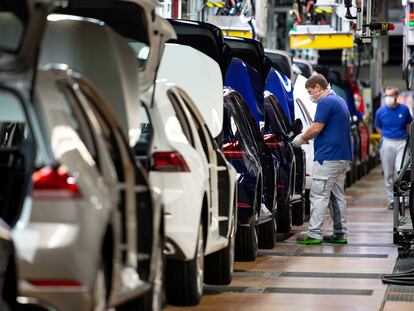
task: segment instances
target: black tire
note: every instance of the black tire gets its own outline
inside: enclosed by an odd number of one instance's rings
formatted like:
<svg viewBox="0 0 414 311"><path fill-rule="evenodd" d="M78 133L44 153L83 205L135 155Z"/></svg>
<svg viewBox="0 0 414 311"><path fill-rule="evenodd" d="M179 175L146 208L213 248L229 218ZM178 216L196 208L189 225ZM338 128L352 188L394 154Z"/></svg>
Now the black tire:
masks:
<svg viewBox="0 0 414 311"><path fill-rule="evenodd" d="M351 176L352 184L354 184L357 180L356 165L352 165L351 170Z"/></svg>
<svg viewBox="0 0 414 311"><path fill-rule="evenodd" d="M261 249L273 249L275 245L276 241L276 235L277 231L276 226L276 222L274 218L274 216L273 215L271 220L258 226L257 225L258 237L258 248Z"/></svg>
<svg viewBox="0 0 414 311"><path fill-rule="evenodd" d="M199 304L202 296L203 288L204 255L204 247L203 226L201 222L199 229L196 250L194 258L188 261L176 260L166 260L166 292L167 302L172 305L181 306L193 306Z"/></svg>
<svg viewBox="0 0 414 311"><path fill-rule="evenodd" d="M250 225L244 226L238 225L236 234L235 249L235 261L248 262L254 261L257 256L258 242L257 233L255 229L255 220Z"/></svg>
<svg viewBox="0 0 414 311"><path fill-rule="evenodd" d="M308 189L306 190L305 191L305 221L308 221L310 217L310 190Z"/></svg>
<svg viewBox="0 0 414 311"><path fill-rule="evenodd" d="M227 285L231 283L234 269L235 245L236 234L233 230L227 247L219 251L209 255L205 257L204 278L204 283L211 285Z"/></svg>
<svg viewBox="0 0 414 311"><path fill-rule="evenodd" d="M304 223L305 213L305 209L304 202L303 200L292 204L292 225L297 226L299 226L303 224Z"/></svg>
<svg viewBox="0 0 414 311"><path fill-rule="evenodd" d="M352 170L348 171L347 170L346 176L346 180L345 187L348 188L352 186Z"/></svg>
<svg viewBox="0 0 414 311"><path fill-rule="evenodd" d="M277 211L276 220L278 233L286 233L290 232L291 228L291 215L289 203L285 205L279 205Z"/></svg>

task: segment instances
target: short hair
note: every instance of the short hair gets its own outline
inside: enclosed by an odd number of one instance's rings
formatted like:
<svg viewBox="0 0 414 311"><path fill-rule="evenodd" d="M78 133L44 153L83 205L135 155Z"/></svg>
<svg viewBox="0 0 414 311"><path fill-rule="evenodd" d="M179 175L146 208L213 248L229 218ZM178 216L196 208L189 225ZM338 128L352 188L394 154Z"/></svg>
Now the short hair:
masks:
<svg viewBox="0 0 414 311"><path fill-rule="evenodd" d="M388 86L384 89L386 90L384 91L391 90L393 91L395 96L398 96L399 95L399 91L398 87L392 86Z"/></svg>
<svg viewBox="0 0 414 311"><path fill-rule="evenodd" d="M319 74L315 74L311 75L307 81L306 80L305 87L306 89L310 88L314 88L318 83L320 85L322 89L327 89L329 84L325 77L323 75Z"/></svg>

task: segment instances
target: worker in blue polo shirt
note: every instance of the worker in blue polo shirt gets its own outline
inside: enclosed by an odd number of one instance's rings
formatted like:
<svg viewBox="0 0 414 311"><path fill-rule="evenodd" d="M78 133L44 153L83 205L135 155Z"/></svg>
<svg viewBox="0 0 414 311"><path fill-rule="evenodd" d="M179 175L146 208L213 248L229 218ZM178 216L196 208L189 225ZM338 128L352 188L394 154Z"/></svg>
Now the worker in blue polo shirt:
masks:
<svg viewBox="0 0 414 311"><path fill-rule="evenodd" d="M350 115L346 102L341 98L330 91L327 81L323 75L315 74L310 77L305 84L312 101L317 102L317 107L314 122L304 133L299 135L293 140L292 145L299 146L309 140L314 138L314 164L312 174L313 180L310 195L311 206L308 232L301 233L297 238L298 244L319 244L325 242L347 244L346 205L344 187L346 172L352 158L350 130ZM333 220L333 235L323 236L323 223L328 207L330 209Z"/></svg>
<svg viewBox="0 0 414 311"><path fill-rule="evenodd" d="M388 203L388 208L393 209L393 184L395 176L400 167L404 150L405 142L409 132L409 126L412 120L409 110L405 105L402 105L397 102L399 91L396 87L386 87L384 95L384 103L386 104L377 110L375 120L375 127L377 132L381 134L382 138L380 153L384 174L385 188L386 188Z"/></svg>

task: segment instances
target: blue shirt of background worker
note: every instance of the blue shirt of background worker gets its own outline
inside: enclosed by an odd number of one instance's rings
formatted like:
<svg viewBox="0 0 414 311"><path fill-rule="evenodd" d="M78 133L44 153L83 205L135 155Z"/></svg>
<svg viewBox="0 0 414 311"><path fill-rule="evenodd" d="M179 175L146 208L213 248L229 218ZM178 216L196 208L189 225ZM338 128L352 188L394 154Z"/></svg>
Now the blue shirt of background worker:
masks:
<svg viewBox="0 0 414 311"><path fill-rule="evenodd" d="M352 156L350 130L350 114L346 102L341 98L333 94L330 94L318 101L314 121L325 124L324 128L314 141L314 145L315 155L314 160L322 164L323 161L344 160L352 160Z"/></svg>
<svg viewBox="0 0 414 311"><path fill-rule="evenodd" d="M407 129L407 125L412 122L412 118L410 114L409 109L404 105L398 104L395 108L391 108L385 105L378 109L376 113L375 122L375 128L380 128L381 130L382 137L393 139L404 139L408 136Z"/></svg>

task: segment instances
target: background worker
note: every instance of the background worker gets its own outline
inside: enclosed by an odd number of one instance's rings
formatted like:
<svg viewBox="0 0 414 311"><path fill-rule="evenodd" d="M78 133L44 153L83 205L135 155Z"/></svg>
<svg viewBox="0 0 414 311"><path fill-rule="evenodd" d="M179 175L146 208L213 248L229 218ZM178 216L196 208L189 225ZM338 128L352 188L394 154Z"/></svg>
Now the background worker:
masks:
<svg viewBox="0 0 414 311"><path fill-rule="evenodd" d="M314 145L314 153L313 180L310 195L311 209L308 232L300 234L297 238L298 244L320 244L324 239L334 243L347 244L346 205L344 187L347 167L352 159L350 128L350 115L345 101L331 92L328 87L328 83L323 75L315 74L308 79L305 86L309 93L312 101L317 102L317 107L314 122L303 134L299 135L293 140L292 144L298 146L311 139L315 138ZM322 232L324 217L329 206L334 225L333 235L324 238Z"/></svg>
<svg viewBox="0 0 414 311"><path fill-rule="evenodd" d="M376 113L375 120L375 127L378 133L382 135L382 140L380 149L380 153L384 174L384 179L388 202L388 206L391 210L393 207L393 185L394 179L400 167L403 155L405 144L405 142L409 132L409 126L412 120L409 110L405 105L402 105L397 102L397 98L399 94L398 88L394 87L386 87L385 92L384 101L385 105L379 108Z"/></svg>

